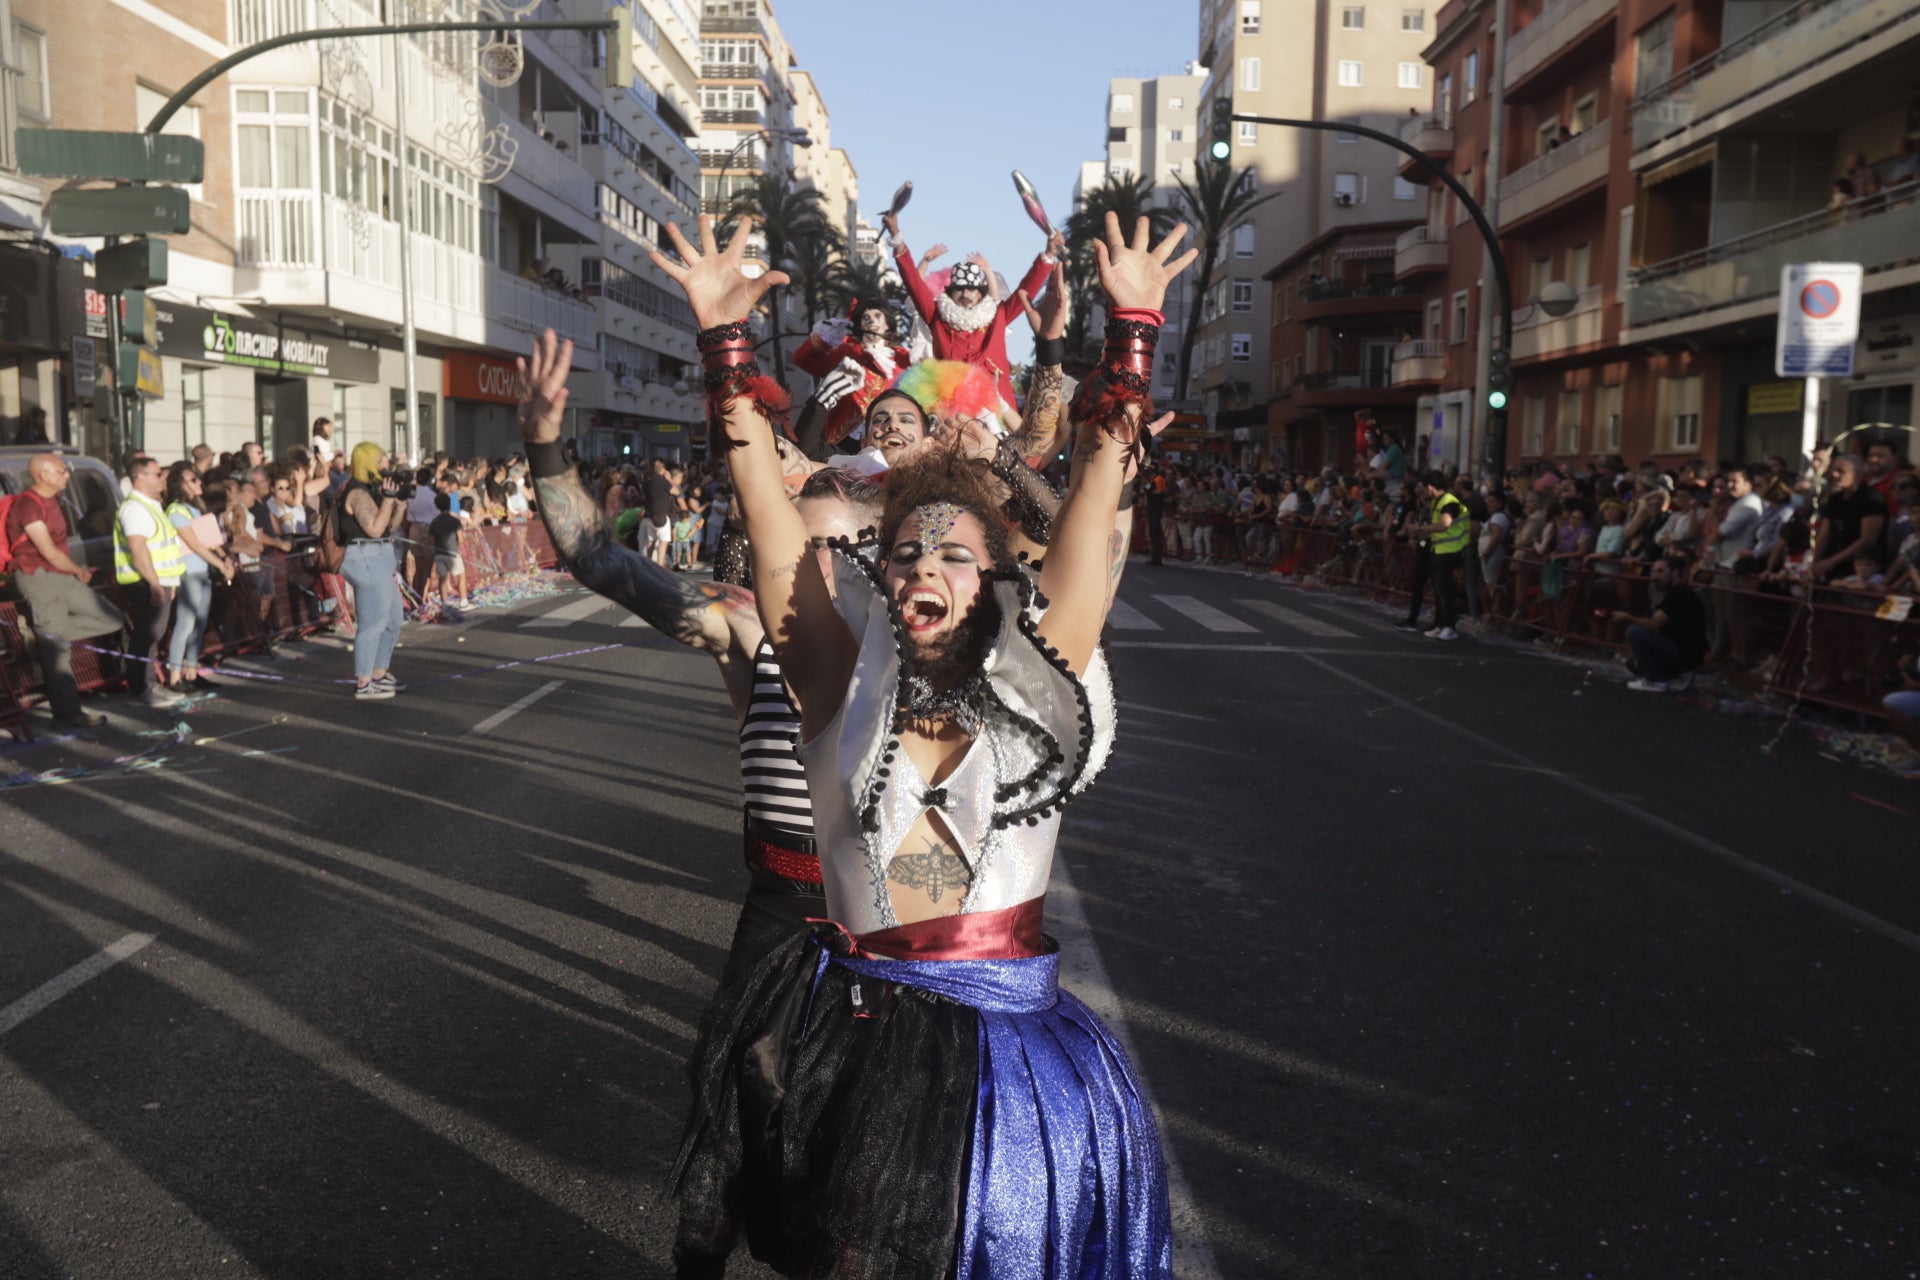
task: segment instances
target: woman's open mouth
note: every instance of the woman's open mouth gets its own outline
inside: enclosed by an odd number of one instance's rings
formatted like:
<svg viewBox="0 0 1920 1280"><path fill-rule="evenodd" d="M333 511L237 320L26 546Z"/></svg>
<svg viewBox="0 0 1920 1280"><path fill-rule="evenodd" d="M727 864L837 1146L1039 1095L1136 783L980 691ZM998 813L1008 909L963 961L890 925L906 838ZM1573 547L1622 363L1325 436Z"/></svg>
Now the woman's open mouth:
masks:
<svg viewBox="0 0 1920 1280"><path fill-rule="evenodd" d="M947 602L935 593L925 589L917 589L908 593L902 604L902 612L905 623L910 632L924 632L937 629L946 619L950 610Z"/></svg>

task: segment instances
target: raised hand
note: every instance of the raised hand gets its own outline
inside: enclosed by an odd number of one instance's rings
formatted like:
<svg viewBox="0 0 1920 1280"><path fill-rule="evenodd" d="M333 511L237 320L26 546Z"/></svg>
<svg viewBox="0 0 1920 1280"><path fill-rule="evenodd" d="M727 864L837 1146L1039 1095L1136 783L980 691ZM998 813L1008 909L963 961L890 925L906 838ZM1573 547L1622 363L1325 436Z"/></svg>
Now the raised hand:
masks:
<svg viewBox="0 0 1920 1280"><path fill-rule="evenodd" d="M937 243L929 248L919 261L919 269L924 273L928 266L949 252L949 247L944 243Z"/></svg>
<svg viewBox="0 0 1920 1280"><path fill-rule="evenodd" d="M1123 238L1118 216L1110 211L1106 214L1105 235L1093 241L1099 278L1110 304L1117 308L1161 310L1168 285L1200 255L1192 248L1171 262L1167 261L1188 231L1185 222L1180 224L1158 245L1149 247L1150 225L1145 216L1137 220L1131 245Z"/></svg>
<svg viewBox="0 0 1920 1280"><path fill-rule="evenodd" d="M774 269L751 278L742 270L753 219L742 218L730 244L723 250L717 246L711 217L703 214L699 220L700 245L698 251L688 242L675 224L668 223L665 230L681 262L677 264L655 250L649 255L654 264L680 284L701 329L743 321L755 310L767 289L790 282L786 273Z"/></svg>
<svg viewBox="0 0 1920 1280"><path fill-rule="evenodd" d="M559 339L550 327L535 339L530 357L516 359L515 390L518 400L517 416L523 441L530 443L550 443L559 439L568 395L566 383L573 352L572 341Z"/></svg>
<svg viewBox="0 0 1920 1280"><path fill-rule="evenodd" d="M1069 323L1070 300L1064 277L1064 264L1056 262L1050 275L1047 288L1042 294L1037 307L1029 298L1025 290L1017 291L1017 296L1037 339L1055 339L1064 337Z"/></svg>

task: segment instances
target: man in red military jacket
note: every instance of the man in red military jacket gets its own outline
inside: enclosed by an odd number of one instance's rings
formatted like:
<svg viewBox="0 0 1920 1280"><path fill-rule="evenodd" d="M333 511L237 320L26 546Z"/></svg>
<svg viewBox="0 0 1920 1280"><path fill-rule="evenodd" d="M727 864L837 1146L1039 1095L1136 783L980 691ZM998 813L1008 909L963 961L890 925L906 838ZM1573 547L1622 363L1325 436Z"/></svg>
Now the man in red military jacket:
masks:
<svg viewBox="0 0 1920 1280"><path fill-rule="evenodd" d="M825 436L827 444L836 444L862 423L869 405L911 361L907 350L891 341L892 317L883 307L855 302L849 319L834 318L821 322L793 353L793 364L822 381L839 370L854 386L831 405Z"/></svg>
<svg viewBox="0 0 1920 1280"><path fill-rule="evenodd" d="M931 332L934 358L963 361L987 366L998 380L1001 397L1009 407L1017 403L1010 376L1011 364L1005 345L1005 331L1012 321L1023 314L1018 292L1036 297L1064 247L1064 238L1055 230L1014 294L996 303L988 294L985 272L975 263L964 261L954 266L946 292L936 297L914 263L913 257L901 237L896 219L890 214L883 218L883 226L894 243L895 263L919 313Z"/></svg>

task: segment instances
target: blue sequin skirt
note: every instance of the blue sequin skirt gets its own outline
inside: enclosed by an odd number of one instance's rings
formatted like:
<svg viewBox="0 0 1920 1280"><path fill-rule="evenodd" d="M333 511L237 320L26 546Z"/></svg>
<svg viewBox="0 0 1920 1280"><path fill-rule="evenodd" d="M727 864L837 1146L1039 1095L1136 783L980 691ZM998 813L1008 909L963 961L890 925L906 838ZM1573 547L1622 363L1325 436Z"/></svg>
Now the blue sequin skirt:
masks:
<svg viewBox="0 0 1920 1280"><path fill-rule="evenodd" d="M777 950L709 1012L692 1065L695 1104L670 1185L681 1215L677 1257L683 1275L705 1274L742 1233L755 1257L786 1274L846 1280L1129 1280L1171 1276L1171 1238L1165 1174L1150 1108L1118 1043L1103 1023L1057 983L1057 955L1009 960L907 961L851 957L817 938L800 938Z"/></svg>

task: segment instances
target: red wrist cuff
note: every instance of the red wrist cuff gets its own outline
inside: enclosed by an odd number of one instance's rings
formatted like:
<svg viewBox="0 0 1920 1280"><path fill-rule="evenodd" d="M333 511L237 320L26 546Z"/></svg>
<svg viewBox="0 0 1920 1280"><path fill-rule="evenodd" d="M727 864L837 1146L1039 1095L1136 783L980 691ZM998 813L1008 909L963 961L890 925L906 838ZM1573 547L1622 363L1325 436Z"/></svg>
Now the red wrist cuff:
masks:
<svg viewBox="0 0 1920 1280"><path fill-rule="evenodd" d="M1108 313L1110 318L1149 324L1158 327L1165 325L1165 315L1160 311L1149 308L1114 308Z"/></svg>

